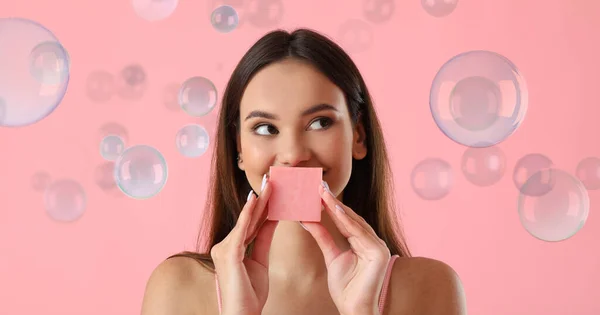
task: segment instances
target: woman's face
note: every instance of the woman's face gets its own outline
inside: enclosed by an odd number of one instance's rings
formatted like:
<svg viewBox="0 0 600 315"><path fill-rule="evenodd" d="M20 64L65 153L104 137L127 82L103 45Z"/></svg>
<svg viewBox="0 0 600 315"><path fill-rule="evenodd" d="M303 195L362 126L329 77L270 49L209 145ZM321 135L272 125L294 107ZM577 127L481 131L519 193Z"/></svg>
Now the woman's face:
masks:
<svg viewBox="0 0 600 315"><path fill-rule="evenodd" d="M288 59L281 62L271 64L257 73L247 85L240 104L240 132L237 137L237 148L241 158L238 167L245 171L248 180L254 191L259 192L263 175L269 172L270 166L309 167L320 167L324 170L323 178L329 185L332 192L339 196L348 182L351 174L352 158L363 159L367 152L364 143L364 129L361 123L353 128L343 92L310 64L295 59Z"/></svg>

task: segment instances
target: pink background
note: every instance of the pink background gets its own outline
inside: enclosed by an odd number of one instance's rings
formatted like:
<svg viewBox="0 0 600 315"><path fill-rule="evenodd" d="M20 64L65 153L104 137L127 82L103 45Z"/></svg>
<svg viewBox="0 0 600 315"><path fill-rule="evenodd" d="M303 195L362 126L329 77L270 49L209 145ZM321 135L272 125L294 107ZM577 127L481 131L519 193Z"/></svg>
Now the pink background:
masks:
<svg viewBox="0 0 600 315"><path fill-rule="evenodd" d="M595 1L460 0L455 11L446 18L432 18L422 9L420 0L397 1L393 18L383 24L371 24L375 39L369 50L353 55L372 91L391 153L404 224L413 254L442 260L452 265L462 278L467 296L469 314L496 315L527 315L600 314L600 255L598 248L600 225L596 212L600 191L590 191L591 210L587 223L579 233L563 243L546 243L533 238L521 227L516 208L517 192L511 178L515 162L526 153L543 153L552 159L556 166L573 173L578 162L588 156L600 156L597 91L600 49L596 44L600 20L600 4ZM230 34L217 33L210 25L208 0L182 0L174 14L166 20L152 23L137 17L129 1L18 0L0 2L0 17L24 17L38 22L53 31L72 56L72 69L68 92L59 108L46 119L25 128L0 128L0 314L139 314L145 284L152 270L169 254L193 248L206 191L211 149L199 159L184 158L175 149L175 134L182 125L194 122L213 128L217 110L203 118L191 118L181 111L168 111L163 103L163 87L195 75L207 76L214 82L220 94L233 67L252 43L269 30L246 23ZM492 50L509 58L520 68L529 89L529 109L523 124L514 135L498 146L507 156L507 172L500 182L487 188L472 186L458 170L464 148L447 139L433 123L428 104L430 83L440 66L455 54L472 49ZM112 120L127 127L130 144L150 144L161 150L169 164L169 179L163 191L152 199L140 201L102 191L95 183L94 167L103 162L98 152L100 126ZM363 0L337 1L285 1L281 28L311 27L335 38L340 25L352 18L363 19ZM85 215L74 224L52 222L44 212L42 194L31 189L31 176L40 169L56 178L76 178L86 189L88 205ZM125 101L115 96L107 103L95 103L86 98L85 85L88 74L98 69L116 73L131 61L143 64L148 76L148 90L141 101ZM410 188L410 173L415 164L427 157L444 157L455 169L455 184L449 196L439 201L422 201Z"/></svg>

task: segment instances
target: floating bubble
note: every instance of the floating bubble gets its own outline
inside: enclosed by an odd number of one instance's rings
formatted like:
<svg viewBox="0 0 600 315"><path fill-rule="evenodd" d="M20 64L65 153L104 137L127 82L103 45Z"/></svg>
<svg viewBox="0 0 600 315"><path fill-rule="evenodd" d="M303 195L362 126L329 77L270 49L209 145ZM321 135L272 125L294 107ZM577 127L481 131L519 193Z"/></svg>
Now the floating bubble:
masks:
<svg viewBox="0 0 600 315"><path fill-rule="evenodd" d="M34 173L31 179L31 184L33 189L36 191L40 192L45 190L51 183L51 177L47 172L41 171L37 171L39 172Z"/></svg>
<svg viewBox="0 0 600 315"><path fill-rule="evenodd" d="M132 4L135 11L138 16L148 21L156 21L165 19L171 16L174 12L178 5L179 0L132 0Z"/></svg>
<svg viewBox="0 0 600 315"><path fill-rule="evenodd" d="M235 10L236 18L237 19L235 29L240 28L244 22L246 4L244 0L207 0L209 17L212 21L212 17L215 11L222 6L227 6L231 7Z"/></svg>
<svg viewBox="0 0 600 315"><path fill-rule="evenodd" d="M236 29L239 23L239 19L237 13L233 7L227 5L223 5L214 10L211 16L211 23L214 28L218 31L222 33L227 33L232 31Z"/></svg>
<svg viewBox="0 0 600 315"><path fill-rule="evenodd" d="M349 19L341 25L338 31L338 38L342 46L350 53L360 53L368 50L372 46L374 39L374 33L371 27L367 22L357 19Z"/></svg>
<svg viewBox="0 0 600 315"><path fill-rule="evenodd" d="M392 16L394 12L395 8L395 4L394 0L363 0L363 13L366 19L370 22L378 24L383 23L389 20Z"/></svg>
<svg viewBox="0 0 600 315"><path fill-rule="evenodd" d="M422 6L428 14L434 17L444 17L452 13L455 9L457 5L458 0L421 0Z"/></svg>
<svg viewBox="0 0 600 315"><path fill-rule="evenodd" d="M184 156L194 158L203 155L206 151L209 145L209 137L208 133L205 128L199 125L195 124L191 124L183 127L177 132L176 137L176 143L178 151Z"/></svg>
<svg viewBox="0 0 600 315"><path fill-rule="evenodd" d="M463 153L461 166L463 174L468 181L477 186L483 187L492 185L498 182L504 175L506 163L506 158L504 153L499 148L494 146L495 147L473 148L469 148Z"/></svg>
<svg viewBox="0 0 600 315"><path fill-rule="evenodd" d="M70 64L69 57L66 51L60 43L53 41L50 41L41 43L34 47L30 54L30 71L32 76L42 84L51 85L58 85L66 82L69 78L69 70Z"/></svg>
<svg viewBox="0 0 600 315"><path fill-rule="evenodd" d="M284 6L282 0L247 0L247 19L250 23L256 27L261 28L271 28L275 27L282 21L284 12Z"/></svg>
<svg viewBox="0 0 600 315"><path fill-rule="evenodd" d="M588 190L595 190L600 189L600 159L595 157L588 157L579 162L576 169L576 174L578 178L584 185Z"/></svg>
<svg viewBox="0 0 600 315"><path fill-rule="evenodd" d="M211 112L217 102L217 92L213 83L206 78L197 76L198 77L193 77L185 81L182 85L179 92L179 104L184 111L191 116L198 117L204 116Z"/></svg>
<svg viewBox="0 0 600 315"><path fill-rule="evenodd" d="M517 69L508 59L496 53L487 51L471 51L454 56L440 68L433 81L430 93L430 106L434 121L443 133L452 140L460 144L471 147L478 147L491 146L503 141L516 131L524 119L528 102L527 89L524 81Z"/></svg>
<svg viewBox="0 0 600 315"><path fill-rule="evenodd" d="M115 93L115 80L114 75L106 71L98 70L89 74L86 81L86 93L89 98L94 102L101 103L109 101Z"/></svg>
<svg viewBox="0 0 600 315"><path fill-rule="evenodd" d="M444 198L449 192L453 183L453 179L451 166L446 162L440 159L435 159L425 159L416 165L411 174L411 182L413 189L417 195L426 200L438 200Z"/></svg>
<svg viewBox="0 0 600 315"><path fill-rule="evenodd" d="M136 145L125 150L121 156L116 160L115 165L114 173L116 184L123 193L128 196L137 199L145 199L150 198L159 193L167 182L167 164L162 154L153 147L145 145Z"/></svg>
<svg viewBox="0 0 600 315"><path fill-rule="evenodd" d="M533 236L541 240L551 242L556 242L565 240L573 236L582 228L586 221L589 213L589 197L584 185L575 177L559 169L551 169L552 176L554 180L554 184L551 190L540 196L528 196L520 193L518 204L518 211L521 222L524 228ZM537 172L531 176L529 180L524 184L525 187L529 185L530 181L535 185L545 177L544 172Z"/></svg>
<svg viewBox="0 0 600 315"><path fill-rule="evenodd" d="M5 104L4 118L0 121L1 125L9 127L27 126L37 122L51 114L61 102L66 92L69 80L68 67L60 66L54 69L47 64L59 65L69 63L60 58L66 58L66 53L55 36L47 29L34 21L18 18L0 18L0 94ZM50 46L54 47L56 55L54 59L48 56L52 54Z"/></svg>
<svg viewBox="0 0 600 315"><path fill-rule="evenodd" d="M119 137L123 141L126 147L128 140L128 133L126 128L122 125L118 123L114 122L109 122L104 124L99 128L98 135L96 143L100 143L105 137L113 135Z"/></svg>
<svg viewBox="0 0 600 315"><path fill-rule="evenodd" d="M100 151L101 155L105 160L109 161L113 161L117 159L121 155L125 149L125 144L123 140L117 135L109 135L104 137L100 144Z"/></svg>
<svg viewBox="0 0 600 315"><path fill-rule="evenodd" d="M142 66L138 64L132 64L127 66L126 66L120 71L119 76L119 81L117 93L122 99L129 100L140 100L146 91L147 83L146 73Z"/></svg>
<svg viewBox="0 0 600 315"><path fill-rule="evenodd" d="M54 220L64 222L70 222L75 221L81 217L85 212L87 200L85 192L82 186L78 182L68 179L62 179L54 182L46 189L44 202L47 214Z"/></svg>
<svg viewBox="0 0 600 315"><path fill-rule="evenodd" d="M552 189L553 183L552 172L550 172L553 166L553 162L547 157L541 154L528 154L517 161L513 174L513 182L520 193L529 196L542 196ZM531 177L535 174L539 174L535 178ZM527 181L528 185L524 185ZM539 180L536 183L535 180Z"/></svg>

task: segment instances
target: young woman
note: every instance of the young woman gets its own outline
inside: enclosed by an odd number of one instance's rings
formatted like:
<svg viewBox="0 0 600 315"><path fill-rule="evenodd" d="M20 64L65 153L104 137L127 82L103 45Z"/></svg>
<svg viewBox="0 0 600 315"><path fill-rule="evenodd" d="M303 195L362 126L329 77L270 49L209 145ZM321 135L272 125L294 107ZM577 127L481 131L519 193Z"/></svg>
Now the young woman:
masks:
<svg viewBox="0 0 600 315"><path fill-rule="evenodd" d="M207 246L199 246L198 253L186 252L169 257L154 270L147 284L142 309L142 315L186 315L199 314L250 315L268 314L357 315L392 314L421 315L466 315L465 299L460 279L448 265L432 259L411 257L404 240L394 206L391 171L380 124L364 81L355 64L340 47L324 36L308 29L299 29L291 33L279 30L267 34L251 47L234 70L225 90L220 111L212 165L211 184L202 232L207 232ZM269 166L306 167L322 167L324 181L320 187L323 214L321 222L266 221L266 210L271 190L268 177Z"/></svg>

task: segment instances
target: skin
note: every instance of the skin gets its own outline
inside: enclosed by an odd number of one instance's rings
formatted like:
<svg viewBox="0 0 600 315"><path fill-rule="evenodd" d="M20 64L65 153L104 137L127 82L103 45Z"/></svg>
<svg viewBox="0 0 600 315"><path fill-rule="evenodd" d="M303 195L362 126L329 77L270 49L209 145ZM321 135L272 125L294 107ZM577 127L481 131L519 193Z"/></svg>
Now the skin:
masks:
<svg viewBox="0 0 600 315"><path fill-rule="evenodd" d="M237 140L237 148L242 157L237 166L245 172L254 192L260 193L263 175L268 173L270 166L309 167L321 167L326 171L323 177L336 199L330 198L329 203L339 200L350 177L352 159L363 159L367 154L363 124L352 125L342 91L317 70L305 62L289 59L265 67L249 82L240 104L241 125ZM269 296L262 314L301 314L338 314L330 295L325 257L314 236L302 228L298 222L280 220L274 233L269 256ZM438 260L416 257L397 259L392 272L384 314L455 315L466 315L466 302L461 282L452 268ZM155 269L147 285L141 315L217 314L215 288L213 275L191 259L180 257L165 261ZM340 251L347 251L351 246L336 224L334 212L327 208L322 214L322 226ZM333 109L323 109L304 116L303 112L319 104L329 104ZM256 110L270 114L274 117L246 117ZM378 314L376 310L361 313L361 315ZM308 228L315 233L314 223Z"/></svg>

